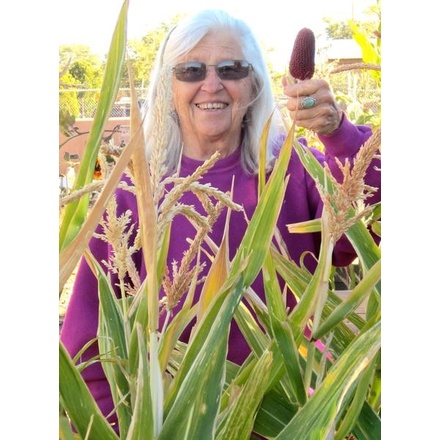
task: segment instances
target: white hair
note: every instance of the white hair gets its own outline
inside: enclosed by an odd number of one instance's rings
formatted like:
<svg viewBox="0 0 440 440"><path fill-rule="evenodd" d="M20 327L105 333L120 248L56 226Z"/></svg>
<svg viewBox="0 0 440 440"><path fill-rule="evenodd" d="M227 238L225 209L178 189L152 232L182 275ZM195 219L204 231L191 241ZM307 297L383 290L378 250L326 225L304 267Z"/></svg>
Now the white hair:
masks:
<svg viewBox="0 0 440 440"><path fill-rule="evenodd" d="M243 120L243 138L241 150L241 160L244 169L250 173L254 173L258 171L260 140L266 122L272 117L267 145L266 162L266 168L270 169L274 158L274 151L276 140L284 130L281 121L281 116L278 110L272 93L269 73L261 50L253 33L249 27L243 20L233 17L225 11L213 9L209 9L200 12L182 21L171 30L160 46L150 80L148 96L146 100L144 130L146 142L147 156L150 157L153 146L152 133L158 123L157 118L157 113L172 112L172 106L169 102L162 103L168 107L160 112L152 111L154 105L158 103L158 88L163 68L167 66L170 70L181 57L193 49L207 33L225 30L232 31L240 44L244 59L253 65L252 84L255 96ZM166 151L166 165L170 173L178 168L181 152L181 142L180 131L177 119L169 118L169 126L167 130Z"/></svg>

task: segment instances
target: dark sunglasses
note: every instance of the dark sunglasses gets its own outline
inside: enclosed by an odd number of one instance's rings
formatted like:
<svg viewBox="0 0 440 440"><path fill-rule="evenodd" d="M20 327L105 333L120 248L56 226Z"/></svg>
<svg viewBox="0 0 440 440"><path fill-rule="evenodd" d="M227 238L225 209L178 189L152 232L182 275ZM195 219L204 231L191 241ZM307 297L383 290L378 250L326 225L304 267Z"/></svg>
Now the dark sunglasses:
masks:
<svg viewBox="0 0 440 440"><path fill-rule="evenodd" d="M179 81L190 82L195 82L204 80L206 78L208 66L213 66L218 76L222 80L238 80L247 77L252 69L252 64L243 60L227 60L221 62L216 65L208 65L204 63L195 61L187 62L176 65L173 69L174 74Z"/></svg>

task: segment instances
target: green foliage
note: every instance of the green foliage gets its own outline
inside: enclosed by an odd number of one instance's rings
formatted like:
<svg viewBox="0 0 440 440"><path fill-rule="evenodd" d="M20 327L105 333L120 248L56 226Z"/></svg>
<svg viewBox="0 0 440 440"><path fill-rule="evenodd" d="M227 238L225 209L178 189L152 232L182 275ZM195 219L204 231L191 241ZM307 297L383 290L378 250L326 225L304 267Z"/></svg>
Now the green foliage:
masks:
<svg viewBox="0 0 440 440"><path fill-rule="evenodd" d="M97 97L89 93L86 94L80 89L100 87L103 79L104 65L97 55L93 55L88 47L83 45L61 45L59 51L59 62L60 66L59 81L59 88L64 91L59 93L59 106L60 110L59 121L60 131L67 134L68 132L68 126L72 124L71 119L79 117L80 115L81 106L87 106L89 102L96 103Z"/></svg>
<svg viewBox="0 0 440 440"><path fill-rule="evenodd" d="M68 136L68 126L73 124L75 120L80 114L80 104L77 98L77 92L64 92L59 94L59 123L60 131Z"/></svg>
<svg viewBox="0 0 440 440"><path fill-rule="evenodd" d="M326 34L329 39L352 39L352 32L350 28L346 22L336 22L330 18L327 17L323 19L326 24L327 22L326 29Z"/></svg>
<svg viewBox="0 0 440 440"><path fill-rule="evenodd" d="M324 22L327 22L326 29L326 34L329 39L349 39L353 38L353 31L352 27L349 22L344 21L340 22L337 22L329 18L324 18ZM355 25L360 27L367 33L371 34L376 28L376 24L375 19L371 21L367 22L352 21Z"/></svg>
<svg viewBox="0 0 440 440"><path fill-rule="evenodd" d="M351 96L340 92L335 92L335 97L351 121L357 124L362 124L367 125L373 127L378 127L380 124L380 112L368 107L368 103L362 103ZM379 106L380 102L376 102L377 106Z"/></svg>
<svg viewBox="0 0 440 440"><path fill-rule="evenodd" d="M135 87L146 87L148 83L156 55L160 45L171 28L180 20L181 16L177 15L168 22L163 22L156 28L150 31L140 39L130 39L127 46L128 55L131 60L131 64L134 78ZM121 84L126 87L128 86L128 77L126 75Z"/></svg>
<svg viewBox="0 0 440 440"><path fill-rule="evenodd" d="M104 72L104 63L99 57L91 52L89 47L82 45L63 45L59 47L60 81L65 87L81 86L83 88L92 88L101 86Z"/></svg>

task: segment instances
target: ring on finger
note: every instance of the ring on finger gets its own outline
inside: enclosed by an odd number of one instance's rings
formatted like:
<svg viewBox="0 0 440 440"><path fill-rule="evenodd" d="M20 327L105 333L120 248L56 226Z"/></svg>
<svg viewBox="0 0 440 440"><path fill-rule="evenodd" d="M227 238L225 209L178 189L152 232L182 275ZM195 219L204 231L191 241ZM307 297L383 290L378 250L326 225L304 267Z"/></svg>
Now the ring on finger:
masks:
<svg viewBox="0 0 440 440"><path fill-rule="evenodd" d="M303 98L300 103L300 108L303 109L309 109L315 106L316 102L316 99L312 97L308 96L304 98Z"/></svg>

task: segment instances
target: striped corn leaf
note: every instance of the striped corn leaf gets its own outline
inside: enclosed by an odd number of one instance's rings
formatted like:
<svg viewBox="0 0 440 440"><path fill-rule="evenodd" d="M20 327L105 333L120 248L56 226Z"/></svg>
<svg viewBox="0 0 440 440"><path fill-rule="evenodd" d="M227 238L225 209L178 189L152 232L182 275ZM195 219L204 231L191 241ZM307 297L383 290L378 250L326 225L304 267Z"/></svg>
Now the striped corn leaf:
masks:
<svg viewBox="0 0 440 440"><path fill-rule="evenodd" d="M376 365L373 360L361 374L353 399L348 406L346 413L342 416L342 421L339 425L335 434L335 440L343 440L353 431L356 426L357 421L365 403L368 398L369 389Z"/></svg>
<svg viewBox="0 0 440 440"><path fill-rule="evenodd" d="M144 330L140 324L136 324L135 331L139 340L138 344L140 353L137 374L136 392L134 398L135 402L133 410L133 415L127 435L126 440L154 440L155 436L155 423L153 415L152 395L149 387L150 381L148 363L147 344L144 335Z"/></svg>
<svg viewBox="0 0 440 440"><path fill-rule="evenodd" d="M130 401L127 397L129 394L130 388L127 377L124 373L126 369L121 367L121 363L125 363L129 356L127 344L127 335L126 335L124 318L120 301L118 301L109 281L100 265L89 251L85 251L85 255L90 267L94 270L98 280L99 302L98 343L102 361L102 365L111 389L114 401L120 403L116 405L116 410L118 417L120 433L125 436L130 425L132 412Z"/></svg>
<svg viewBox="0 0 440 440"><path fill-rule="evenodd" d="M119 438L113 430L102 414L90 393L84 381L61 342L59 344L59 377L60 397L63 407L67 409L68 414L77 431L81 434L82 438L91 438L99 440L114 440Z"/></svg>
<svg viewBox="0 0 440 440"><path fill-rule="evenodd" d="M116 97L119 87L125 57L127 24L128 0L126 0L123 4L119 14L118 20L114 31L108 55L101 93L90 133L84 152L84 156L81 162L73 190L81 189L93 180L94 169L106 122ZM79 231L86 217L89 204L89 196L85 195L79 201L75 201L69 204L66 209L60 231L59 245L61 250L65 248L73 239Z"/></svg>
<svg viewBox="0 0 440 440"><path fill-rule="evenodd" d="M223 423L219 423L215 436L215 440L245 440L249 439L252 432L256 413L260 405L267 388L269 381L269 375L272 358L272 353L266 350L256 363L239 394L228 408L227 413L223 419Z"/></svg>
<svg viewBox="0 0 440 440"><path fill-rule="evenodd" d="M108 55L104 77L95 117L92 124L90 133L78 171L73 190L78 190L92 183L95 165L101 143L102 135L109 115L119 89L120 80L122 76L125 54L127 26L128 0L122 5L113 35ZM100 219L109 195L105 194L88 219L88 223L85 226L89 207L89 194L85 194L78 200L73 201L65 207L64 213L59 233L59 246L60 256L59 260L60 270L59 291L61 292L64 285L77 264L90 239L93 232ZM112 193L131 155L130 148L125 154L127 162L122 161L113 172L113 180L109 182L107 192Z"/></svg>
<svg viewBox="0 0 440 440"><path fill-rule="evenodd" d="M359 282L345 300L339 304L318 328L314 330L313 337L317 339L321 338L324 334L328 333L335 326L348 316L348 314L355 310L362 301L367 298L371 291L380 279L380 259L366 274Z"/></svg>
<svg viewBox="0 0 440 440"><path fill-rule="evenodd" d="M359 377L372 361L380 348L380 321L356 339L347 349L329 371L323 382L315 391L306 404L299 410L288 424L275 439L278 440L290 440L294 438L307 439L326 438L333 433L336 418L345 406L347 398L353 390L354 386L359 382Z"/></svg>
<svg viewBox="0 0 440 440"><path fill-rule="evenodd" d="M234 289L224 291L211 305L188 348L182 363L170 388L164 423L158 440L174 440L178 431L181 439L212 438L217 413L219 409L220 395L223 388L228 337L229 323L240 300L243 287L242 279Z"/></svg>

